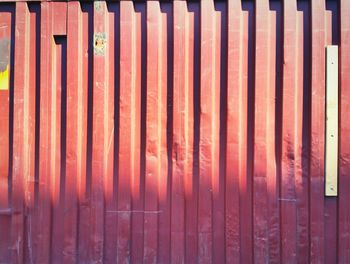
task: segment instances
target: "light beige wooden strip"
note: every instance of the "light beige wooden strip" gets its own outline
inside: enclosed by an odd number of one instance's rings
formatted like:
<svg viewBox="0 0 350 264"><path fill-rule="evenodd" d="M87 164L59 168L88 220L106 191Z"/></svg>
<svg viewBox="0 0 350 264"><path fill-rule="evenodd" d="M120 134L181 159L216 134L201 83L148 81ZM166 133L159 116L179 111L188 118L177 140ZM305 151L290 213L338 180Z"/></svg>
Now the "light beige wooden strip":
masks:
<svg viewBox="0 0 350 264"><path fill-rule="evenodd" d="M325 196L337 196L338 168L338 46L327 46L326 75L326 129L325 162Z"/></svg>

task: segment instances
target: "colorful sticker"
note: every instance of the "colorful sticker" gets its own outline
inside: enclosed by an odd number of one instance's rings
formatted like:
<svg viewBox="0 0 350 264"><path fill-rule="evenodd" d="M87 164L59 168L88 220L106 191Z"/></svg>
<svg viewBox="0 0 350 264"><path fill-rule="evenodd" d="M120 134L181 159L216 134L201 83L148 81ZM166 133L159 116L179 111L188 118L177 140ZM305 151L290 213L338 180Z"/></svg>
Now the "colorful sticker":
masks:
<svg viewBox="0 0 350 264"><path fill-rule="evenodd" d="M4 39L0 39L0 90L8 90L9 88L9 65L10 45L10 40L6 38Z"/></svg>
<svg viewBox="0 0 350 264"><path fill-rule="evenodd" d="M9 89L8 85L9 81L7 80L9 80L9 76L8 71L9 73L8 66L5 70L5 71L0 72L0 90L7 90Z"/></svg>

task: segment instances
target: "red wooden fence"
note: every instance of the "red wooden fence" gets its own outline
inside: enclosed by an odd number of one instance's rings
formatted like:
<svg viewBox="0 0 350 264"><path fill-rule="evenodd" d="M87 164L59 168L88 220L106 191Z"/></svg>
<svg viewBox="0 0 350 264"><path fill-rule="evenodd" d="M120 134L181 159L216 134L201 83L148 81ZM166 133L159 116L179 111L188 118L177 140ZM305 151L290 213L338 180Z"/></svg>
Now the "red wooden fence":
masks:
<svg viewBox="0 0 350 264"><path fill-rule="evenodd" d="M207 0L189 2L176 0L168 2L148 1L93 2L5 1L0 3L0 261L4 263L323 263L350 263L350 1L296 0L217 1ZM324 197L325 97L325 47L330 44L339 45L339 197Z"/></svg>

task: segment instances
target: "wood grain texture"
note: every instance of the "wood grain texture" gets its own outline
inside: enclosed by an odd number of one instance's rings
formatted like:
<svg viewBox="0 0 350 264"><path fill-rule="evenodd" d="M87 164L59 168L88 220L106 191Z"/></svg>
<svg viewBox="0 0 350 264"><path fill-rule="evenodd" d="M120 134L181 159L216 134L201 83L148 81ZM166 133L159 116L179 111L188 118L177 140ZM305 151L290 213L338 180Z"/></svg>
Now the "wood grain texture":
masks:
<svg viewBox="0 0 350 264"><path fill-rule="evenodd" d="M0 262L9 263L316 263L348 263L350 258L349 221L349 122L347 117L350 105L348 92L350 7L347 1L242 1L238 0L228 1L155 1L78 2L22 1L0 3L0 40L10 38L9 65L9 91L0 90ZM339 141L338 158L331 153L338 171L338 197L325 197L326 97L326 45L338 45L338 117Z"/></svg>
<svg viewBox="0 0 350 264"><path fill-rule="evenodd" d="M349 176L350 170L350 147L347 143L350 135L350 122L346 115L350 109L349 95L350 93L349 87L350 81L350 76L345 72L348 72L350 68L349 37L350 25L350 21L348 17L350 13L350 3L345 1L340 1L340 50L339 59L340 63L339 65L340 77L339 81L340 89L340 111L339 115L340 119L339 126L339 189L338 212L339 214L338 223L338 245L339 245L337 253L339 263L340 262L346 262L350 260L350 240L349 236L350 232L350 227L349 223L350 211L348 206L346 206L346 202L349 198L349 192L347 191L350 186Z"/></svg>
<svg viewBox="0 0 350 264"><path fill-rule="evenodd" d="M327 46L326 49L326 116L326 122L325 163L325 196L337 196L338 192L338 95L338 46Z"/></svg>

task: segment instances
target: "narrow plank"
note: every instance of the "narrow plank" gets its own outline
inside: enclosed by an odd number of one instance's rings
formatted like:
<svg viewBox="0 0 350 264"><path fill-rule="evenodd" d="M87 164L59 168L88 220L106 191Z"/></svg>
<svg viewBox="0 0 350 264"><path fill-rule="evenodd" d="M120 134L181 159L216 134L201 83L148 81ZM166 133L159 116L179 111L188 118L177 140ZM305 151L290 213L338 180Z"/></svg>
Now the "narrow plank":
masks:
<svg viewBox="0 0 350 264"><path fill-rule="evenodd" d="M117 229L119 225L118 216L119 214L116 213L117 207L118 192L117 187L117 175L118 175L116 162L117 150L114 141L118 132L116 127L111 136L113 139L107 144L113 144L109 147L113 154L107 157L109 165L109 170L105 178L104 187L105 206L104 239L104 263L113 263L118 262L117 257L122 257L126 260L129 260L128 256L130 253L130 246L125 248L123 252L118 251L118 247L117 243L119 237L118 234ZM118 28L115 26L119 24L119 9L117 3L111 3L107 5L108 10L107 19L107 27L106 31L108 35L108 58L106 63L108 63L108 79L106 82L111 91L113 90L113 98L109 98L108 105L110 118L109 121L109 127L119 126L116 123L117 119L116 108L118 107L116 93L118 94L118 87L119 77L118 79L119 48L116 44L119 35ZM126 187L122 192L129 192ZM127 227L124 232L128 232Z"/></svg>
<svg viewBox="0 0 350 264"><path fill-rule="evenodd" d="M41 49L40 58L41 58L40 67L41 74L40 79L40 130L39 135L40 139L39 154L39 182L38 205L38 222L41 224L36 241L39 250L36 261L39 263L46 263L50 262L51 254L50 246L51 246L51 193L51 164L52 164L50 135L51 127L51 102L52 78L51 74L52 68L52 50L51 52L52 44L51 11L49 3L42 2L40 7L41 11L40 44Z"/></svg>
<svg viewBox="0 0 350 264"><path fill-rule="evenodd" d="M65 199L68 192L69 199L71 190L66 190L66 144L67 146L66 133L67 77L68 72L67 67L67 3L50 3L51 12L50 14L52 22L52 71L51 120L51 153L52 157L51 162L51 174L52 180L51 184L52 202L52 212L53 216L52 223L52 236L51 241L52 261L56 263L62 263L65 255L70 253L64 251L64 240L68 230L64 230L65 226L65 214L68 210L65 206L66 201L69 205L70 201ZM69 178L67 183L72 183ZM73 213L69 216L73 216Z"/></svg>
<svg viewBox="0 0 350 264"><path fill-rule="evenodd" d="M166 128L167 109L166 104L167 93L166 86L162 86L162 77L166 70L162 62L163 51L162 40L163 35L159 2L147 2L147 94L146 127L146 163L145 186L145 205L144 228L144 262L157 262L159 255L159 236L158 232L159 224L159 214L165 213L159 210L160 199L164 199L164 193L161 192L164 180L167 176L167 167Z"/></svg>
<svg viewBox="0 0 350 264"><path fill-rule="evenodd" d="M331 46L333 43L337 45L336 38L336 33L332 31L333 26L337 26L337 22L332 17L337 15L336 11L332 7L332 3L328 2L326 6L325 15L325 59L324 63L325 79L325 88L324 93L325 97L324 101L325 107L325 118L324 124L325 128L324 135L324 155L324 189L325 199L324 208L325 241L327 241L327 245L325 247L325 263L337 263L337 220L338 216L337 207L337 200L336 196L338 192L338 125L338 59L338 46ZM327 189L329 179L331 174L336 183L331 185L333 190ZM330 53L333 53L332 64L329 57ZM337 49L331 52L328 49ZM331 78L331 73L333 70L333 75ZM332 132L333 137L330 136Z"/></svg>
<svg viewBox="0 0 350 264"><path fill-rule="evenodd" d="M2 238L0 242L0 262L7 263L5 262L10 262L10 251L9 251L11 236L10 228L11 222L11 211L9 197L9 183L10 177L9 162L10 136L9 138L10 128L10 120L9 116L10 110L10 88L10 75L13 62L11 60L11 36L11 32L13 28L11 24L11 20L14 13L9 10L5 5L0 8L1 17L0 15L0 40L2 52L0 59L1 61L1 65L0 70L2 75L7 72L7 78L1 79L0 90L0 170L0 237Z"/></svg>
<svg viewBox="0 0 350 264"><path fill-rule="evenodd" d="M306 94L304 91L308 76L304 75L307 57L303 55L308 53L304 46L307 40L308 36L307 32L304 31L304 21L309 18L303 10L297 11L297 12L297 44L296 53L297 60L296 68L297 80L296 87L297 91L296 102L296 123L295 127L296 131L296 150L295 165L296 169L295 180L295 188L297 204L297 235L296 241L297 245L297 261L301 263L307 263L309 259L309 183L308 157L307 152L308 148L305 145L304 137L307 133L307 127L308 121L306 117L307 115L307 110L309 106L303 104L306 99Z"/></svg>
<svg viewBox="0 0 350 264"><path fill-rule="evenodd" d="M78 193L80 189L80 181L83 176L82 173L83 169L86 165L86 161L83 160L86 158L86 124L82 123L83 119L86 114L87 92L82 86L82 51L81 47L82 35L82 24L80 6L79 2L69 2L67 8L67 72L67 101L66 138L67 142L66 147L66 159L65 198L64 210L65 214L64 221L63 263L77 263L78 227L78 197Z"/></svg>
<svg viewBox="0 0 350 264"><path fill-rule="evenodd" d="M16 3L16 18L15 22L16 26L16 37L15 58L16 76L14 76L14 102L14 112L13 157L14 155L13 164L12 193L12 208L13 212L11 222L11 263L22 263L24 260L24 238L25 222L24 215L26 186L30 169L30 148L29 135L30 131L29 126L29 113L28 109L29 99L29 87L28 83L29 67L29 11L26 3Z"/></svg>
<svg viewBox="0 0 350 264"><path fill-rule="evenodd" d="M145 189L144 174L144 163L141 164L141 151L144 151L144 145L141 145L141 137L145 136L141 130L141 120L143 121L142 126L144 130L145 120L145 114L142 113L146 106L141 103L141 98L145 91L140 90L146 87L146 68L147 64L145 60L147 60L146 55L147 44L146 33L146 5L141 5L134 3L133 17L134 19L133 30L134 34L133 41L134 56L133 60L134 82L134 107L133 111L134 121L134 139L135 139L133 148L134 176L132 180L132 208L133 212L131 220L132 221L131 234L131 263L140 263L143 261L144 251L144 193ZM145 156L143 152L142 157L143 162ZM143 99L143 103L147 100ZM129 7L131 10L132 6Z"/></svg>
<svg viewBox="0 0 350 264"><path fill-rule="evenodd" d="M186 160L184 164L184 182L185 208L185 263L194 263L198 261L198 213L198 159L199 127L194 128L195 122L199 122L199 84L200 78L199 74L200 70L198 66L200 59L200 26L200 5L197 3L191 3L187 2L187 10L184 11L186 20L184 37L185 53L185 61L184 63L184 75L185 86L179 91L183 91L186 87L186 93L182 93L186 98L187 101L181 102L182 106L188 106L183 115L188 119L184 119L186 126L183 126L182 130L185 134ZM174 72L177 60L175 52L181 47L174 48ZM175 24L174 27L174 45L182 45L175 40ZM176 96L175 75L174 76L174 101ZM174 106L174 121L175 123L175 104ZM183 130L187 125L187 131ZM174 9L174 20L176 14Z"/></svg>
<svg viewBox="0 0 350 264"><path fill-rule="evenodd" d="M350 261L350 210L348 203L350 196L349 187L350 189L350 159L350 144L348 143L350 139L350 119L347 117L350 110L350 77L349 73L350 69L350 1L341 0L339 9L340 17L340 51L339 58L340 62L339 66L340 76L340 94L339 101L340 105L339 148L339 178L338 223L338 262L342 263L346 263Z"/></svg>
<svg viewBox="0 0 350 264"><path fill-rule="evenodd" d="M246 165L245 161L246 157L246 114L246 93L243 88L243 80L242 76L243 70L243 63L242 59L245 58L243 52L243 38L244 34L242 9L240 1L232 1L228 3L228 64L227 101L227 146L226 169L226 180L225 185L226 191L226 207L225 211L226 223L226 236L226 261L230 263L238 263L241 261L240 252L242 250L240 231L242 224L240 220L240 211L242 210L240 206L240 188L246 188L240 184L242 179L246 177L245 171Z"/></svg>
<svg viewBox="0 0 350 264"><path fill-rule="evenodd" d="M281 28L277 25L282 22L277 15L278 11L280 13L283 11L278 2L273 3L275 4L270 3L273 10L269 11L269 22L268 49L267 53L268 59L268 82L266 98L266 129L265 140L266 144L267 170L267 184L268 206L268 227L269 261L273 263L277 263L281 262L280 219L280 205L278 200L280 197L279 174L277 174L277 169L276 142L277 138L276 129L277 126L276 121L277 117L276 108L276 97L281 86L280 87L278 76L279 74L276 65L280 66L277 61L280 57L278 50L280 46L276 42L280 41L279 32L276 31Z"/></svg>
<svg viewBox="0 0 350 264"><path fill-rule="evenodd" d="M298 31L297 32L296 1L284 1L283 4L283 83L282 93L283 99L282 113L283 111L282 121L282 149L281 172L281 195L280 199L281 215L281 232L282 262L296 262L297 230L297 204L295 188L295 183L298 172L298 167L297 160L299 160L297 145L299 141L297 127L299 121L297 116L300 110L297 107L298 93L300 93L297 86L296 62L297 58L297 48L296 43Z"/></svg>
<svg viewBox="0 0 350 264"><path fill-rule="evenodd" d="M227 38L226 34L227 28L227 17L225 11L226 6L225 3L214 2L214 11L213 16L215 27L214 40L214 69L215 83L213 88L215 97L214 101L212 121L213 129L212 134L213 142L215 142L212 151L212 156L215 163L214 168L218 165L218 174L213 173L212 177L213 195L212 228L213 226L213 263L225 263L225 175L224 166L226 153L224 153L225 148L220 144L226 142L223 138L225 134L225 125L220 123L225 117L224 113L220 104L225 102L225 98L221 97L224 93L226 82L227 60L226 62L227 52Z"/></svg>
<svg viewBox="0 0 350 264"><path fill-rule="evenodd" d="M269 2L266 0L261 0L255 2L255 93L255 108L254 114L255 118L254 129L254 154L253 197L254 239L254 262L268 262L269 256L269 211L268 188L269 178L271 178L268 158L274 160L274 157L269 156L269 146L268 137L273 136L267 132L270 125L270 114L269 89L270 60L269 43L270 32L269 27Z"/></svg>
<svg viewBox="0 0 350 264"><path fill-rule="evenodd" d="M325 145L326 149L325 164L325 182L326 180L325 189L325 196L337 196L338 192L337 190L338 184L338 47L334 45L329 45L326 49L327 55L326 78L327 82L326 87L326 133L326 141Z"/></svg>
<svg viewBox="0 0 350 264"><path fill-rule="evenodd" d="M173 51L171 46L167 44L172 42L172 27L173 21L171 4L159 2L159 21L160 25L159 34L159 65L161 69L159 73L160 96L161 104L160 108L161 114L160 120L161 138L161 157L160 162L161 169L159 177L158 188L159 197L158 202L158 209L160 213L158 215L158 241L159 245L158 252L158 263L170 263L171 247L171 239L169 234L171 223L171 173L168 168L168 163L171 153L168 157L168 137L168 116L170 123L171 119L168 106L168 93L172 93L172 76L168 73L172 72L173 63L172 61Z"/></svg>
<svg viewBox="0 0 350 264"><path fill-rule="evenodd" d="M120 140L119 149L119 163L118 186L118 222L118 260L121 262L126 259L130 259L130 246L129 241L131 236L131 232L132 202L131 191L134 184L140 177L139 162L139 144L136 143L140 140L140 129L136 130L137 123L140 124L140 101L135 98L140 96L140 91L136 85L136 69L135 22L133 2L121 2L120 7L121 11L120 16L120 94L119 105L120 109L119 118L119 136Z"/></svg>
<svg viewBox="0 0 350 264"><path fill-rule="evenodd" d="M67 40L66 36L67 32L67 3L50 3L50 13L52 24L52 35L51 39L52 43L52 61L51 112L51 118L50 122L51 126L50 136L51 144L51 179L52 217L52 233L51 242L52 262L57 263L63 263L64 241L66 232L64 232L65 209L66 179L66 113L67 91Z"/></svg>
<svg viewBox="0 0 350 264"><path fill-rule="evenodd" d="M190 97L194 92L189 90L188 77L188 47L188 26L187 3L183 1L174 1L173 7L174 25L174 73L173 98L173 138L172 159L173 173L172 171L171 210L171 263L181 263L185 262L185 195L190 193L192 188L191 165L190 161L192 145L188 144L193 133L193 122L189 121L190 115L194 111L190 112Z"/></svg>
<svg viewBox="0 0 350 264"><path fill-rule="evenodd" d="M36 105L37 77L40 76L36 74L39 69L37 67L37 52L41 52L38 49L37 37L38 29L37 23L40 23L38 14L38 10L31 9L29 12L28 23L29 21L29 35L28 37L29 53L28 85L27 98L28 102L25 106L27 110L28 120L28 141L29 147L28 152L29 159L26 183L25 188L25 205L26 211L24 245L24 257L25 261L35 261L37 251L36 244L34 243L38 230L36 208L35 204L36 196L36 182L34 165L35 167L35 146L36 142L35 135L36 120L35 119Z"/></svg>
<svg viewBox="0 0 350 264"><path fill-rule="evenodd" d="M77 257L78 263L86 263L90 261L89 251L90 245L91 209L91 142L92 138L91 134L92 112L92 90L93 82L92 78L93 74L93 52L91 51L93 48L93 5L85 3L84 5L80 5L81 15L81 45L79 46L82 53L79 62L81 65L81 98L86 97L86 105L82 104L83 108L81 111L85 114L81 116L79 127L84 126L85 134L81 134L82 152L86 151L86 155L81 160L81 168L80 177L77 178L79 203L78 222L79 220L78 233L78 252ZM85 141L82 140L85 135Z"/></svg>
<svg viewBox="0 0 350 264"><path fill-rule="evenodd" d="M63 36L67 34L67 13L68 15L67 8L67 4L63 2L53 2L50 4L51 8L52 30L53 34L56 35Z"/></svg>
<svg viewBox="0 0 350 264"><path fill-rule="evenodd" d="M324 220L324 141L325 93L325 17L325 2L321 0L317 0L311 2L311 87L312 91L311 104L311 139L310 182L310 237L311 235L310 261L316 263L320 263L324 262L325 241L324 238L325 233Z"/></svg>
<svg viewBox="0 0 350 264"><path fill-rule="evenodd" d="M200 26L201 30L200 34L201 38L201 52L200 56L201 60L200 99L200 147L199 164L200 168L199 191L198 226L198 262L213 262L213 231L213 198L218 198L219 186L218 182L219 176L219 129L220 113L219 109L220 101L220 89L218 85L219 78L216 67L219 67L215 58L217 50L216 41L218 37L216 16L214 6L214 2L211 0L201 2Z"/></svg>
<svg viewBox="0 0 350 264"><path fill-rule="evenodd" d="M0 132L1 130L0 139L0 182L0 210L4 210L8 209L9 203L8 181L9 163L9 111L10 89L10 70L11 66L10 63L11 41L11 16L12 14L5 9L1 8L0 10L1 14L0 21L0 43L2 51L0 61L1 59L1 74L7 72L8 76L7 78L1 79L0 96ZM3 216L1 215L1 220L3 220Z"/></svg>
<svg viewBox="0 0 350 264"><path fill-rule="evenodd" d="M62 134L62 109L63 91L65 88L65 84L63 81L63 76L64 74L63 69L64 49L62 39L51 37L52 52L52 84L50 94L50 162L51 192L52 214L52 228L51 247L52 261L56 261L56 263L62 262L63 240L63 203L62 188L64 188L61 183L65 180L63 174L64 170L62 166L63 159L62 154L62 145L63 141Z"/></svg>
<svg viewBox="0 0 350 264"><path fill-rule="evenodd" d="M253 53L253 43L249 44L250 39L253 34L252 30L253 26L252 11L244 10L241 15L242 46L240 59L242 67L240 77L241 79L240 106L239 120L240 124L240 140L239 145L241 150L239 154L241 161L239 167L239 191L240 195L239 206L239 214L240 258L241 263L253 263L253 214L252 191L253 181L252 174L249 168L248 158L248 151L250 151L248 143L248 126L249 122L248 117L248 102L249 100L248 91L252 85L252 81L249 81L249 72L252 68L251 62L254 59L250 57L250 53ZM229 66L231 60L228 60ZM227 136L230 136L229 130ZM228 95L229 100L232 98Z"/></svg>
<svg viewBox="0 0 350 264"><path fill-rule="evenodd" d="M92 167L91 190L91 241L91 256L90 261L102 263L104 259L104 255L105 213L105 199L108 199L110 194L106 193L108 189L107 185L113 175L113 154L114 130L113 121L114 110L113 106L114 102L114 88L109 85L110 74L108 65L109 51L110 47L109 44L108 15L107 4L104 2L94 2L93 21L94 42L93 49L93 112L92 155Z"/></svg>

